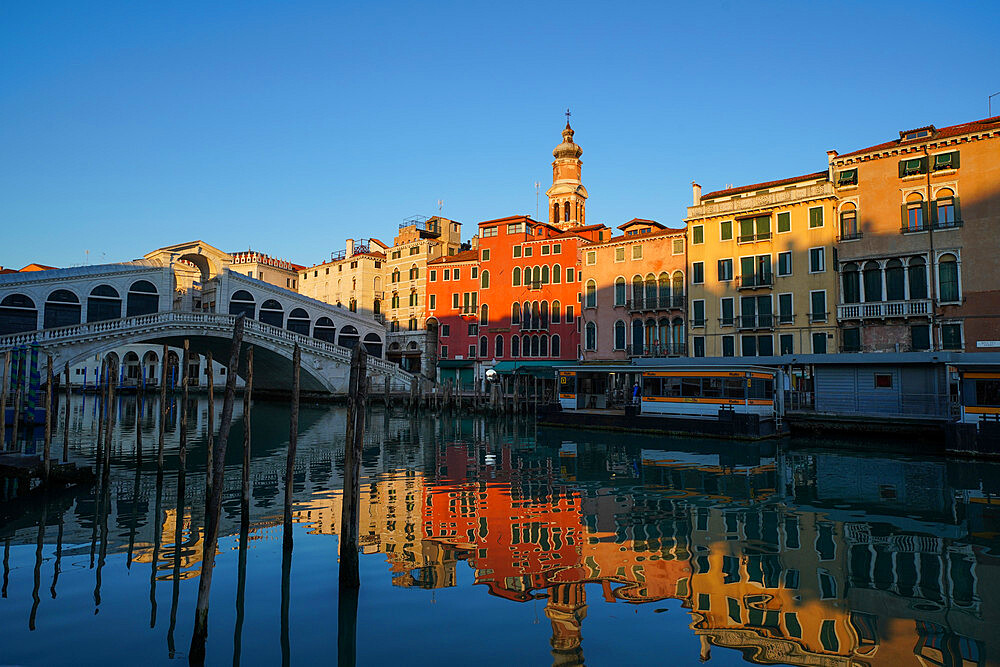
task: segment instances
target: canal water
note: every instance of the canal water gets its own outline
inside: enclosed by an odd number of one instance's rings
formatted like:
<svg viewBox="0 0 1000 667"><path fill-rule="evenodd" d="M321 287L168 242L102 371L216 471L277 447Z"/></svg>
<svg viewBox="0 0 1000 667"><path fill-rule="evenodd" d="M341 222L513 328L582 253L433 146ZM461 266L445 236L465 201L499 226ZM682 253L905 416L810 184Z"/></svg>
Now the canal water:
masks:
<svg viewBox="0 0 1000 667"><path fill-rule="evenodd" d="M816 440L758 444L538 428L527 421L389 414L377 406L369 415L362 466L361 579L356 638L357 664L610 665L636 664L947 665L1000 665L1000 537L1000 468L997 464L887 455L875 440L853 450ZM185 664L192 628L202 549L207 401L193 398L184 496L178 494L178 405L170 401L163 476L157 474L158 403L126 396L118 401L110 480L106 493L90 487L4 499L1 503L0 665ZM237 404L227 460L225 497L210 609L208 664L331 664L338 656L338 547L346 411L336 406L303 407L294 483L294 550L283 555L281 515L288 426L288 406L257 401L252 412L251 506L245 540L240 538L241 409ZM98 426L95 398L75 396L70 404L69 460L93 464ZM144 442L140 458L136 450L136 422ZM61 419L53 450L62 452Z"/></svg>

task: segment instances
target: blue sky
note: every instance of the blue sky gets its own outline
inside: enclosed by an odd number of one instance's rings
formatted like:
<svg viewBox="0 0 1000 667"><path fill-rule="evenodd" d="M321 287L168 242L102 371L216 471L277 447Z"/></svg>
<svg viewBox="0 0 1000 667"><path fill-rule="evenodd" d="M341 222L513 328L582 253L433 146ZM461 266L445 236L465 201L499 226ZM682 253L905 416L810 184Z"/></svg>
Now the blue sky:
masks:
<svg viewBox="0 0 1000 667"><path fill-rule="evenodd" d="M466 239L480 220L535 211L535 181L551 184L551 156L569 106L584 155L584 181L589 190L588 220L614 226L637 216L679 226L696 179L708 190L823 170L828 148L843 152L893 138L899 130L931 123L941 126L986 117L988 95L1000 90L1000 15L990 3L612 3L100 2L10 2L0 4L0 263L14 269L33 261L61 266L131 259L159 246L200 238L227 251L250 247L303 264L320 262L349 236L391 239L403 218L437 213L464 222Z"/></svg>

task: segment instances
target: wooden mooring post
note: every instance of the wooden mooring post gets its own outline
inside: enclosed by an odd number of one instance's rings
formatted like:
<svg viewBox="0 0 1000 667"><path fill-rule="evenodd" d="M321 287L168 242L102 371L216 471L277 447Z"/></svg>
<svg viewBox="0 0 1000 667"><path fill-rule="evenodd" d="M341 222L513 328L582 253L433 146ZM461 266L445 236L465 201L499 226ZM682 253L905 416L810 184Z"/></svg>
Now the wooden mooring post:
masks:
<svg viewBox="0 0 1000 667"><path fill-rule="evenodd" d="M219 440L213 451L211 495L206 498L205 523L205 535L193 633L189 653L189 664L196 665L204 664L208 625L209 601L217 545L224 478L224 463L235 398L236 380L245 322L244 316L240 316L235 323L231 348L224 401L220 424ZM187 361L188 341L185 340L185 361ZM185 369L185 404L187 396L186 367ZM182 420L182 430L186 426Z"/></svg>
<svg viewBox="0 0 1000 667"><path fill-rule="evenodd" d="M7 350L4 356L4 361L3 384L0 390L0 451L6 450L6 411L8 392L11 382L10 374L11 370L11 351Z"/></svg>
<svg viewBox="0 0 1000 667"><path fill-rule="evenodd" d="M254 370L254 349L251 345L248 350L246 361L246 373L244 393L243 416L244 433L241 484L241 523L249 521L250 483L249 477L250 471L251 425L251 404Z"/></svg>
<svg viewBox="0 0 1000 667"><path fill-rule="evenodd" d="M214 458L213 454L214 442L214 382L213 359L212 352L208 351L206 365L207 381L208 420L207 429L206 475L206 500L212 496L213 472Z"/></svg>
<svg viewBox="0 0 1000 667"><path fill-rule="evenodd" d="M69 362L66 362L64 367L65 387L65 405L64 428L63 448L62 459L63 463L68 462L69 448L69 437L70 421L71 399L70 371Z"/></svg>
<svg viewBox="0 0 1000 667"><path fill-rule="evenodd" d="M340 562L339 582L341 588L360 588L358 546L360 481L360 468L365 426L365 413L367 401L367 354L362 345L358 345L353 349L351 361L348 395L348 413L345 446L344 485L341 523Z"/></svg>
<svg viewBox="0 0 1000 667"><path fill-rule="evenodd" d="M44 483L48 483L50 471L52 428L52 395L54 378L53 369L53 363L51 354L47 354L47 373L45 403L45 426L43 452Z"/></svg>
<svg viewBox="0 0 1000 667"><path fill-rule="evenodd" d="M289 439L286 462L284 498L284 514L283 549L289 552L292 548L293 543L292 534L292 502L294 478L294 469L297 446L299 413L301 350L297 343L293 351L292 388ZM386 384L388 388L388 377Z"/></svg>
<svg viewBox="0 0 1000 667"><path fill-rule="evenodd" d="M160 413L159 418L158 449L157 466L162 471L165 434L165 426L167 410L166 401L166 383L168 346L165 343L162 348L162 359L160 383L159 402Z"/></svg>

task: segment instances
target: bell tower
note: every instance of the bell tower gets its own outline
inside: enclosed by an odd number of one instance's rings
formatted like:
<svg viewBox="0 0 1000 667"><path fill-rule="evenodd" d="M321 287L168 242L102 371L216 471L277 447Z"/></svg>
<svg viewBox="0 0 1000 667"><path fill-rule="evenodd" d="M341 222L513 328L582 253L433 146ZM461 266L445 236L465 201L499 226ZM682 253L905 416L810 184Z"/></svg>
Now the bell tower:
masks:
<svg viewBox="0 0 1000 667"><path fill-rule="evenodd" d="M567 122L562 134L563 141L553 151L553 184L546 192L548 199L549 222L563 229L586 225L585 206L588 193L581 180L582 170L582 148L573 141L574 132L569 123L570 111L566 110Z"/></svg>

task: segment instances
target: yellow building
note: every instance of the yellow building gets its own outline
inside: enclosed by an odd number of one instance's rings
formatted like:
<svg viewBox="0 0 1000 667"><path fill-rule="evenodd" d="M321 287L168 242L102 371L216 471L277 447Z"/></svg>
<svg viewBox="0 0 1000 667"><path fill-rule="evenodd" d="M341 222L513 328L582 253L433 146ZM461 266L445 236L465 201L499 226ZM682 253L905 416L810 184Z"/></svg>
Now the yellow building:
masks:
<svg viewBox="0 0 1000 667"><path fill-rule="evenodd" d="M303 269L299 275L299 293L324 302L347 308L353 312L377 316L381 315L383 303L383 280L386 245L375 239L346 239L345 250L331 254L331 260Z"/></svg>
<svg viewBox="0 0 1000 667"><path fill-rule="evenodd" d="M230 253L232 259L229 267L231 271L237 272L289 290L296 291L300 273L305 267L255 251L248 250L239 252Z"/></svg>
<svg viewBox="0 0 1000 667"><path fill-rule="evenodd" d="M693 184L694 200L685 220L687 228L689 356L766 356L777 354L836 352L837 348L835 311L837 292L837 281L833 253L837 237L835 192L827 171L797 177L715 191L702 196L699 184Z"/></svg>

